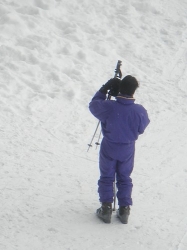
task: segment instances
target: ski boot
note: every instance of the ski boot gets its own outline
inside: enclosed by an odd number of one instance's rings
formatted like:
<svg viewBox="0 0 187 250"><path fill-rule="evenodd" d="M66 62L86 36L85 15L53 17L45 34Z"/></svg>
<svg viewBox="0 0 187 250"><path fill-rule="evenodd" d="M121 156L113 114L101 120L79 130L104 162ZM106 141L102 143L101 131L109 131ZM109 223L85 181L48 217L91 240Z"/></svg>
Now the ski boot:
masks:
<svg viewBox="0 0 187 250"><path fill-rule="evenodd" d="M128 218L130 214L130 207L128 206L121 206L117 211L117 216L119 219L123 224L127 224L128 222Z"/></svg>
<svg viewBox="0 0 187 250"><path fill-rule="evenodd" d="M112 208L112 204L110 203L102 203L102 206L98 209L97 209L96 213L98 217L106 223L110 223L111 221Z"/></svg>

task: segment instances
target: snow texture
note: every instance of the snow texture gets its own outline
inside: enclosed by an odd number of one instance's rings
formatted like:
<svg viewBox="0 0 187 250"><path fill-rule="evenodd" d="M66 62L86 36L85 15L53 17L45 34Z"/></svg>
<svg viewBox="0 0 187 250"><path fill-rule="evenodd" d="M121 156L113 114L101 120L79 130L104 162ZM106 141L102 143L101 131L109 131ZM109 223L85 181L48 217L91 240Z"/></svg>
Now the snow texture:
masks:
<svg viewBox="0 0 187 250"><path fill-rule="evenodd" d="M0 147L1 151L0 166L0 250L7 250L132 250L187 250L187 94L187 0L165 0L105 0L101 1L79 0L0 0L0 118ZM134 204L131 209L129 224L123 226L113 213L112 224L105 224L96 217L95 212L99 206L97 190L97 181L99 176L98 163L98 148L92 147L87 153L87 144L90 142L98 121L89 113L88 105L95 92L109 79L113 77L117 60L122 60L122 75L132 74L140 81L140 87L135 96L137 103L141 103L148 111L151 122L144 135L140 137L136 144L135 168L132 176L134 184L133 195ZM97 141L99 130L94 142Z"/></svg>

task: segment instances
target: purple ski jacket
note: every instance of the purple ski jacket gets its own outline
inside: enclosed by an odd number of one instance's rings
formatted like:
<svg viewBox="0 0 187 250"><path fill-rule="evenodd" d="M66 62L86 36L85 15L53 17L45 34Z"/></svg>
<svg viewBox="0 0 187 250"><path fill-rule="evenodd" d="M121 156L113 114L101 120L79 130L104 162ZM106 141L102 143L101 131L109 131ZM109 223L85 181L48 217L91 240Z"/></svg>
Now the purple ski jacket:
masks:
<svg viewBox="0 0 187 250"><path fill-rule="evenodd" d="M150 121L146 109L141 105L134 103L135 99L119 94L116 98L116 100L106 100L106 95L98 91L94 96L89 104L89 108L91 112L95 117L101 121L102 132L105 139L109 142L115 143L119 144L124 143L126 144L135 142L138 138L139 135L143 133Z"/></svg>

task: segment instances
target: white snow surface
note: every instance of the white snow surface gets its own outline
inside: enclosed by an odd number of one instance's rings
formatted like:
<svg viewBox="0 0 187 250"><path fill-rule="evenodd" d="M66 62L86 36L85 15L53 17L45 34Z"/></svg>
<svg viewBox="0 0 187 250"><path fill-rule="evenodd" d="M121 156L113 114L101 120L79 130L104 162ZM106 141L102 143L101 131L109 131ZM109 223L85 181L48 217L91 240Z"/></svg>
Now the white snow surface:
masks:
<svg viewBox="0 0 187 250"><path fill-rule="evenodd" d="M0 0L0 147L1 151L0 164L0 250L7 250L135 250L187 250L187 245L187 39L187 0L105 0L101 1L81 0ZM128 224L124 225L119 222L114 211L111 224L105 224L96 217L95 211L100 205L97 192L97 181L99 177L98 160L99 148L95 149L95 145L87 152L88 146L98 122L89 112L88 105L95 92L109 79L113 77L117 60L122 60L122 75L132 74L140 81L140 87L135 95L136 103L142 104L148 111L151 122L144 134L139 139L136 144L136 154L134 171L132 175L134 185L133 192L133 204ZM94 142L98 139L99 129Z"/></svg>

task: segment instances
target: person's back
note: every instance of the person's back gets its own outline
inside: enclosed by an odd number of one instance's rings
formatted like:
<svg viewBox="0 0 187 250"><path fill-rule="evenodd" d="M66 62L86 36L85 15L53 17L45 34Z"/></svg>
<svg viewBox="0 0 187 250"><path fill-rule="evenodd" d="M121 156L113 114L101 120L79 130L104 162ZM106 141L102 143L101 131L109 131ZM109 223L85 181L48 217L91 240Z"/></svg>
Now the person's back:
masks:
<svg viewBox="0 0 187 250"><path fill-rule="evenodd" d="M116 98L116 101L106 100L100 100L100 106L97 112L96 116L98 116L98 112L101 121L102 127L103 135L108 141L118 143L128 143L133 142L138 139L139 134L143 133L148 121L147 119L147 113L145 109L140 105L134 103L135 100L132 98L128 98L122 95L118 95ZM94 106L94 100L90 105L90 109L92 112L92 106Z"/></svg>

